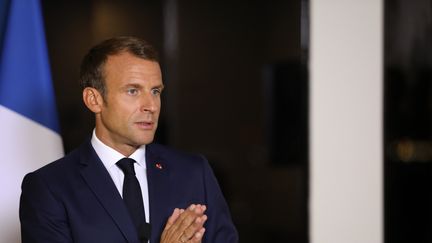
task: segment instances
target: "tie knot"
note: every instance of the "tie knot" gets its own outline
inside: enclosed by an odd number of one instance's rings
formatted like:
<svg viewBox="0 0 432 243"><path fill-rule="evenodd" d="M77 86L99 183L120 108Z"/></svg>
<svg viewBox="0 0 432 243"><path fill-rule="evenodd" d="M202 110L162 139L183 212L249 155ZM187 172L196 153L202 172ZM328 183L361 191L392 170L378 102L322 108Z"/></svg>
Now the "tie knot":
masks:
<svg viewBox="0 0 432 243"><path fill-rule="evenodd" d="M123 158L117 162L116 165L122 170L125 175L135 175L134 164L136 162L134 159L128 158Z"/></svg>

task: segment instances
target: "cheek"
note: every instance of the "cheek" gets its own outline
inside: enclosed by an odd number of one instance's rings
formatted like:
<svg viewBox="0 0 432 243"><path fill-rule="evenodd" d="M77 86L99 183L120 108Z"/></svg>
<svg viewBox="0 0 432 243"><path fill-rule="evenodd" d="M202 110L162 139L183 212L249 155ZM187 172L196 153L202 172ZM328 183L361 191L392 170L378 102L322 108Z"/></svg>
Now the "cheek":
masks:
<svg viewBox="0 0 432 243"><path fill-rule="evenodd" d="M122 119L126 121L125 122L129 123L133 123L135 121L133 120L139 119L142 115L141 107L138 103L136 104L130 104L122 109Z"/></svg>
<svg viewBox="0 0 432 243"><path fill-rule="evenodd" d="M158 109L159 112L161 108L161 102L160 97L156 103L156 105Z"/></svg>
<svg viewBox="0 0 432 243"><path fill-rule="evenodd" d="M140 107L138 102L137 101L127 100L123 100L117 104L115 109L118 113L123 115L124 116L129 116L137 111Z"/></svg>
<svg viewBox="0 0 432 243"><path fill-rule="evenodd" d="M107 118L109 118L111 123L122 124L129 123L129 119L130 121L133 116L134 111L135 112L133 109L134 106L130 104L117 103L115 104L111 104L108 110Z"/></svg>

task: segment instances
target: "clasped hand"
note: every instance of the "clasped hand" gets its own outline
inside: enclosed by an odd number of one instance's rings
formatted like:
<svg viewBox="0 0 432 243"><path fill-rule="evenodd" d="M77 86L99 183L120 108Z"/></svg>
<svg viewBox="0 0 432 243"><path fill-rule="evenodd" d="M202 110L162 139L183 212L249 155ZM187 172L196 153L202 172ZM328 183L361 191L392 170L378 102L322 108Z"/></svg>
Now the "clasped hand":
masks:
<svg viewBox="0 0 432 243"><path fill-rule="evenodd" d="M205 231L204 224L207 219L207 217L204 213L206 209L205 205L196 204L192 204L186 209L180 209L176 208L171 215L168 220L161 237L161 243L200 243L202 240Z"/></svg>

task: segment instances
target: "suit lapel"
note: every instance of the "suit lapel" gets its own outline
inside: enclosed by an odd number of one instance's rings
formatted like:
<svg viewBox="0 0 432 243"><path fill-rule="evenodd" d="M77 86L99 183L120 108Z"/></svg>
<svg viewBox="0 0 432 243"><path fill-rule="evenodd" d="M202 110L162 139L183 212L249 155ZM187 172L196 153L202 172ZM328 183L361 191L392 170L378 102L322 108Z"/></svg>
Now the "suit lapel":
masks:
<svg viewBox="0 0 432 243"><path fill-rule="evenodd" d="M135 227L128 214L127 208L125 206L122 199L115 186L108 172L94 151L89 141L86 152L84 152L80 162L84 165L81 171L82 176L99 201L113 220L127 240L129 242L138 242L137 233Z"/></svg>
<svg viewBox="0 0 432 243"><path fill-rule="evenodd" d="M169 185L169 177L170 169L167 162L162 157L154 148L153 145L146 145L146 160L148 184L149 196L150 220L152 227L152 235L151 233L152 242L159 242L160 237L167 220L170 214L167 215L170 205L170 197L171 193Z"/></svg>

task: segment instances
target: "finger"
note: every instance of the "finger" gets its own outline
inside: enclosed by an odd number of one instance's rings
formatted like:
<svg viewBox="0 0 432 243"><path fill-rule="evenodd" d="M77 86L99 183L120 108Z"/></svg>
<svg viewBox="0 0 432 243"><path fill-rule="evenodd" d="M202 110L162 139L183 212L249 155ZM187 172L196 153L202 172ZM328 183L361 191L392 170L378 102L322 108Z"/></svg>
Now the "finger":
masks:
<svg viewBox="0 0 432 243"><path fill-rule="evenodd" d="M179 226L183 223L184 223L183 221L198 217L202 215L201 209L199 209L199 206L194 204L191 204L186 210L182 209L180 211L180 215L177 221L178 221L178 226Z"/></svg>
<svg viewBox="0 0 432 243"><path fill-rule="evenodd" d="M203 212L201 208L201 205L196 205L192 204L179 218L180 224L178 228L178 230L182 232L183 234L184 230L192 225L196 219L202 216L203 216Z"/></svg>
<svg viewBox="0 0 432 243"><path fill-rule="evenodd" d="M165 230L168 230L175 222L179 217L181 213L181 210L177 208L175 208L172 214L168 219L167 223L165 227Z"/></svg>
<svg viewBox="0 0 432 243"><path fill-rule="evenodd" d="M186 210L182 209L175 210L173 214L169 219L165 228L162 234L163 239L170 240L170 239L179 241L181 237L184 233L185 229L193 223L195 219L202 216L205 208L200 205L191 204Z"/></svg>
<svg viewBox="0 0 432 243"><path fill-rule="evenodd" d="M179 240L183 240L183 242L187 242L185 241L189 239L185 237L181 238L187 228L192 225L197 218L202 216L202 212L201 205L198 205L192 204L182 213L181 214L174 224L171 226L166 234L170 238Z"/></svg>
<svg viewBox="0 0 432 243"><path fill-rule="evenodd" d="M164 231L165 235L169 238L174 238L179 239L181 235L182 235L184 230L187 226L184 226L191 222L192 221L198 216L196 215L195 214L195 209L196 205L193 204L189 206L187 210L180 209L175 211L168 221Z"/></svg>
<svg viewBox="0 0 432 243"><path fill-rule="evenodd" d="M207 208L206 209L206 205L200 205L201 207L202 212L204 213L205 212Z"/></svg>
<svg viewBox="0 0 432 243"><path fill-rule="evenodd" d="M180 239L184 241L190 239L194 236L195 233L199 232L200 229L202 229L204 224L207 219L207 217L208 216L204 215L203 216L196 218L194 222L190 226L185 229L183 234Z"/></svg>
<svg viewBox="0 0 432 243"><path fill-rule="evenodd" d="M197 204L193 210L191 211L193 211L197 214L201 216L203 215L206 210L207 209L205 205Z"/></svg>
<svg viewBox="0 0 432 243"><path fill-rule="evenodd" d="M192 238L187 242L189 243L201 243L202 240L205 232L205 228L201 228L198 232L196 232Z"/></svg>
<svg viewBox="0 0 432 243"><path fill-rule="evenodd" d="M161 236L161 243L164 242L170 242L171 235L170 230L171 229L173 224L175 223L179 216L181 212L181 210L177 208L176 207L173 211L173 212L167 221L164 229Z"/></svg>

